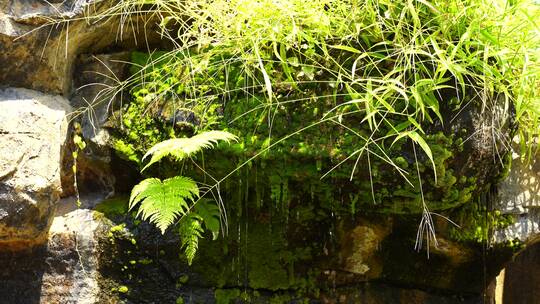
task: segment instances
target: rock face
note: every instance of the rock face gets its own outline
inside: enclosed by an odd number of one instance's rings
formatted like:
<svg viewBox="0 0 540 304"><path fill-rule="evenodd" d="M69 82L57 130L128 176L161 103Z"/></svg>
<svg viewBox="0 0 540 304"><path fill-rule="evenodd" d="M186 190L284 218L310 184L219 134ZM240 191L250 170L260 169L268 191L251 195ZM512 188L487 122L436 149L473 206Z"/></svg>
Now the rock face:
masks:
<svg viewBox="0 0 540 304"><path fill-rule="evenodd" d="M67 100L59 96L48 95L25 89L5 89L0 91L0 245L0 249L14 249L45 241L55 205L59 198L62 189L60 185L62 149L66 142L67 130L67 122L66 115L71 110Z"/></svg>
<svg viewBox="0 0 540 304"><path fill-rule="evenodd" d="M531 245L513 259L506 267L504 271L504 285L502 288L502 303L515 303L540 304L540 276L538 275L540 272L540 242L536 243Z"/></svg>
<svg viewBox="0 0 540 304"><path fill-rule="evenodd" d="M44 1L40 2L25 0L0 0L0 65L4 70L10 72L0 74L0 83L7 86L31 88L36 90L58 94L69 95L72 83L73 62L80 53L96 53L108 47L132 48L143 47L157 42L157 30L151 27L152 22L127 22L118 18L111 18L82 20L84 16L107 10L118 2L112 1L88 0ZM78 21L68 21L68 18L78 19ZM133 25L140 27L134 29ZM140 40L135 39L139 36Z"/></svg>
<svg viewBox="0 0 540 304"><path fill-rule="evenodd" d="M81 114L76 120L81 126L80 134L85 140L86 148L80 152L77 162L77 180L80 185L78 190L82 193L101 193L103 197L113 196L116 189L116 172L113 172L113 152L111 148L111 137L107 129L102 126L110 117L113 109L117 109L122 102L121 98L122 94L114 89L121 79L127 79L128 67L126 63L130 57L130 52L122 52L118 53L94 55L81 55L76 62L76 71L74 75L74 84L76 88L70 99L75 111ZM64 196L74 195L73 178L72 171L66 169L66 173L62 177ZM64 168L69 169L73 164L73 158L69 157L64 160Z"/></svg>
<svg viewBox="0 0 540 304"><path fill-rule="evenodd" d="M522 161L519 155L514 152L511 168L507 178L498 185L499 190L499 194L495 203L495 209L500 210L502 213L511 215L514 219L514 223L506 228L496 231L494 237L494 242L502 242L517 239L525 243L531 243L540 237L540 158L533 158L530 162Z"/></svg>
<svg viewBox="0 0 540 304"><path fill-rule="evenodd" d="M514 152L512 156L512 165L507 177L498 184L498 194L494 203L494 208L512 217L513 223L507 227L494 231L493 242L498 243L513 241L521 241L525 249L515 255L498 277L496 290L497 304L516 303L540 303L539 287L540 283L540 164L540 158L534 157L530 161L522 160L519 154Z"/></svg>
<svg viewBox="0 0 540 304"><path fill-rule="evenodd" d="M22 304L31 303L75 303L82 304L113 303L102 297L99 282L98 262L101 252L96 236L105 235L111 225L105 218L96 216L93 211L86 209L77 209L74 199L68 199L61 202L52 221L47 243L15 254L10 252L0 252L0 303ZM89 203L86 199L83 203Z"/></svg>

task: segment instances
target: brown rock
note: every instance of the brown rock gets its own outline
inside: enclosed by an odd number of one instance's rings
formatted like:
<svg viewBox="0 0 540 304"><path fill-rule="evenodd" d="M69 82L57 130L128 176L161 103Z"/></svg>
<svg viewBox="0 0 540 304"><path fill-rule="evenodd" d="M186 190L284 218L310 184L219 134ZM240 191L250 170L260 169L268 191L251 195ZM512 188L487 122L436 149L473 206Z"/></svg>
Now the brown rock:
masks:
<svg viewBox="0 0 540 304"><path fill-rule="evenodd" d="M63 147L66 141L67 127L66 115L70 110L67 100L59 96L47 95L24 89L6 89L0 91L0 250L20 249L35 244L44 242L53 212L61 191L60 184L60 166Z"/></svg>

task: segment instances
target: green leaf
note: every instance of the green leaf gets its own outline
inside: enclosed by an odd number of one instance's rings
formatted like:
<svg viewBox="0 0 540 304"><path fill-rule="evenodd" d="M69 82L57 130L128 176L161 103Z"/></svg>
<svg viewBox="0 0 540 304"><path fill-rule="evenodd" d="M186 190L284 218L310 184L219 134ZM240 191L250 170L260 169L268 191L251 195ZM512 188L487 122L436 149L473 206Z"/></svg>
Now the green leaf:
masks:
<svg viewBox="0 0 540 304"><path fill-rule="evenodd" d="M386 136L390 136L395 134L399 134L400 133L411 125L411 121L407 120L395 126L391 124L388 124L388 125L391 129L387 132Z"/></svg>
<svg viewBox="0 0 540 304"><path fill-rule="evenodd" d="M343 45L327 45L332 48L341 50L353 53L359 54L363 53L361 51L355 48L349 46Z"/></svg>
<svg viewBox="0 0 540 304"><path fill-rule="evenodd" d="M314 80L315 76L315 68L311 66L308 66L304 65L301 68L303 74L310 80Z"/></svg>
<svg viewBox="0 0 540 304"><path fill-rule="evenodd" d="M277 56L280 60L282 68L284 72L287 77L287 79L295 89L297 88L296 84L292 76L292 72L290 67L289 66L289 59L285 56L287 56L286 52L286 48L284 44L280 44L279 55L280 56ZM296 65L297 63L298 65L298 59L296 59L297 61Z"/></svg>
<svg viewBox="0 0 540 304"><path fill-rule="evenodd" d="M220 224L220 209L214 201L205 199L201 199L195 206L195 211L202 219L206 228L211 231L213 235L213 239L216 240L219 234Z"/></svg>
<svg viewBox="0 0 540 304"><path fill-rule="evenodd" d="M487 29L482 29L481 31L480 29L480 34L487 40L494 44L494 45L498 45L498 41L496 37L490 33Z"/></svg>
<svg viewBox="0 0 540 304"><path fill-rule="evenodd" d="M260 70L261 70L265 84L266 91L268 95L269 101L271 103L273 99L273 93L271 80L265 68L261 57L258 51L258 47L254 47L255 52L255 56L256 55Z"/></svg>
<svg viewBox="0 0 540 304"><path fill-rule="evenodd" d="M421 126L413 117L409 116L407 118L410 123L418 130L423 133L424 133L424 132Z"/></svg>
<svg viewBox="0 0 540 304"><path fill-rule="evenodd" d="M167 228L172 225L179 215L184 215L189 212L190 206L189 201L193 201L199 197L199 189L196 183L192 179L181 176L178 176L162 181L156 178L149 178L144 180L133 188L129 202L129 211L138 206L137 216L143 220L147 220L155 225L164 233Z"/></svg>
<svg viewBox="0 0 540 304"><path fill-rule="evenodd" d="M208 131L189 138L178 138L166 140L155 145L143 156L143 162L147 157L151 156L150 161L145 165L141 171L143 171L166 156L170 155L174 157L179 161L191 156L205 148L211 148L217 145L218 141L225 141L229 143L237 140L237 136L225 131Z"/></svg>
<svg viewBox="0 0 540 304"><path fill-rule="evenodd" d="M409 138L411 138L414 142L418 144L431 161L433 169L435 176L435 182L437 182L436 168L433 157L431 149L427 143L417 132L413 131L412 131L407 134Z"/></svg>

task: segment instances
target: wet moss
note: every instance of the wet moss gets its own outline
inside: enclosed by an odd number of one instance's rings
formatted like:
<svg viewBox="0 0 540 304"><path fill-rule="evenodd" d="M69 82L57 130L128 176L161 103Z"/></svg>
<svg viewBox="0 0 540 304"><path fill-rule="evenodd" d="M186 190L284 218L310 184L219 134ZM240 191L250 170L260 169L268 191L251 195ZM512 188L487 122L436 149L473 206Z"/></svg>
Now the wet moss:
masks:
<svg viewBox="0 0 540 304"><path fill-rule="evenodd" d="M119 216L124 216L128 211L128 205L129 197L125 196L117 196L103 201L98 204L94 209L94 210L104 214L106 217L111 218Z"/></svg>
<svg viewBox="0 0 540 304"><path fill-rule="evenodd" d="M503 229L514 223L514 218L509 214L503 214L498 210L489 210L484 202L483 203L480 198L472 202L452 211L451 215L454 221L461 225L458 227L451 227L449 233L450 238L457 241L466 242L474 242L480 244L486 243L490 241L493 231ZM515 243L511 242L508 242L508 246L513 247Z"/></svg>
<svg viewBox="0 0 540 304"><path fill-rule="evenodd" d="M239 299L242 293L240 289L216 289L215 294L215 296L216 304L231 304L236 303L236 299Z"/></svg>

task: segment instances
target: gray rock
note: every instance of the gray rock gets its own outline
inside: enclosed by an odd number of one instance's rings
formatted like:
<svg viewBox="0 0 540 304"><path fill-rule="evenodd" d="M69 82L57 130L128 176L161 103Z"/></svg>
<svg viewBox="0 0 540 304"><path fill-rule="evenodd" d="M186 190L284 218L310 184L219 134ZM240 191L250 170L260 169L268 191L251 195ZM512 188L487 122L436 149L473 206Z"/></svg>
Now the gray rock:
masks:
<svg viewBox="0 0 540 304"><path fill-rule="evenodd" d="M130 52L122 52L118 53L80 56L76 63L76 72L74 75L74 84L75 90L70 99L72 106L83 111L81 117L82 134L84 138L101 148L110 145L108 132L102 126L108 119L113 110L118 108L121 104L122 100L122 92L112 89L129 76L128 70L130 57Z"/></svg>
<svg viewBox="0 0 540 304"><path fill-rule="evenodd" d="M531 243L540 237L540 157L533 158L530 162L522 161L519 154L514 152L513 155L512 167L507 178L498 185L499 192L495 204L495 209L499 210L504 214L511 214L514 218L514 224L494 232L494 241L500 243L517 239L525 243Z"/></svg>
<svg viewBox="0 0 540 304"><path fill-rule="evenodd" d="M100 251L99 245L95 236L105 234L111 225L104 217L96 216L92 210L77 208L73 198L62 200L56 213L49 232L48 253L51 259L58 258L61 251L71 251L73 258L69 261L71 265L63 271L61 267L57 267L62 263L52 264L52 269L44 273L43 280L42 297L40 301L50 303L67 303L88 304L99 303L100 291L99 281L100 275L98 270ZM94 204L85 199L86 204ZM61 284L54 284L60 280Z"/></svg>
<svg viewBox="0 0 540 304"><path fill-rule="evenodd" d="M102 277L99 271L99 260L102 250L99 245L97 237L106 236L112 224L106 218L91 210L87 209L77 208L74 198L61 200L59 204L50 228L46 244L28 250L12 253L0 251L0 303L18 304L45 303L93 304L102 303L118 303L113 296L104 296L102 292L105 287L100 281ZM94 205L93 198L82 198L84 205Z"/></svg>
<svg viewBox="0 0 540 304"><path fill-rule="evenodd" d="M56 204L61 193L60 172L62 149L66 142L67 128L66 114L71 110L67 100L59 96L48 95L25 89L6 89L0 91L0 249L14 249L45 241L48 227Z"/></svg>
<svg viewBox="0 0 540 304"><path fill-rule="evenodd" d="M496 303L517 303L540 304L540 242L536 242L523 251L518 254L511 262L507 264L505 269L500 275L502 283L499 287L502 301Z"/></svg>

